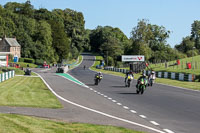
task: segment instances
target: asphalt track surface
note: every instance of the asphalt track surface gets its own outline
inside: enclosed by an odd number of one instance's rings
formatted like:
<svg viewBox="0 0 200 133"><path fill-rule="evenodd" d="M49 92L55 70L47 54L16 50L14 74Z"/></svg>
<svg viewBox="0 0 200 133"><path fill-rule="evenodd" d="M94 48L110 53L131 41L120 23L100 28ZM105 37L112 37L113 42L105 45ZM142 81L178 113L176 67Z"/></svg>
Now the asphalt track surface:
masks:
<svg viewBox="0 0 200 133"><path fill-rule="evenodd" d="M135 92L136 88L135 87L136 82L134 80L130 88L124 87L124 78L110 75L104 75L104 78L98 86L94 86L94 72L88 69L94 62L94 57L90 55L84 55L83 62L76 68L69 71L69 74L73 76L80 81L89 87L89 88L79 85L55 74L55 68L45 71L42 69L36 69L35 71L40 74L42 78L46 81L53 91L63 99L58 98L63 105L62 109L31 108L21 107L0 107L0 113L12 113L42 117L45 117L51 119L56 119L69 122L74 122L91 123L105 125L110 125L129 128L150 133L160 132L173 133L199 133L200 125L200 92L188 90L156 84L152 87L147 88L143 95L137 95ZM86 70L82 69L85 64L86 66ZM141 125L148 126L143 128ZM116 117L109 117L114 116Z"/></svg>
<svg viewBox="0 0 200 133"><path fill-rule="evenodd" d="M138 112L138 115L144 115L148 118L144 118L148 121L153 121L157 122L162 129L168 129L174 132L179 133L200 133L200 92L183 89L178 88L164 85L154 84L153 87L148 87L146 91L145 91L143 95L137 95L135 85L136 85L136 81L133 82L130 88L124 87L124 78L104 74L104 78L101 83L97 86L93 85L94 72L91 72L89 69L83 70L83 66L85 65L89 67L93 62L94 57L89 55L85 55L82 64L77 68L70 71L71 76L72 75L87 85L98 91L119 102L123 105L128 107Z"/></svg>

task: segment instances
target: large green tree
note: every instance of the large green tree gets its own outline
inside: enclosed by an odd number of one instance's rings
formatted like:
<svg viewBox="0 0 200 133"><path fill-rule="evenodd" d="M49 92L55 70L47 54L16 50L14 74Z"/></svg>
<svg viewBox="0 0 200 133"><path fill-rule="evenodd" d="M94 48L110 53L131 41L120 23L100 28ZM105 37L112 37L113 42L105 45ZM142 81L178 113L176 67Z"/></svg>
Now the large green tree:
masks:
<svg viewBox="0 0 200 133"><path fill-rule="evenodd" d="M146 59L156 58L155 54L153 53L159 53L156 51L166 51L168 47L166 40L169 36L170 31L166 31L166 30L163 26L153 25L148 22L148 20L144 20L144 19L139 21L136 27L134 27L131 33L131 39L132 43L131 47L128 52L128 54L138 55L145 55ZM165 52L162 52L162 54L165 54ZM164 57L163 59L165 59Z"/></svg>
<svg viewBox="0 0 200 133"><path fill-rule="evenodd" d="M129 42L128 38L124 34L119 28L114 28L110 26L104 26L106 27L98 26L96 29L91 31L90 38L90 43L92 51L97 52L104 55L106 61L108 59L108 55L111 60L113 59L116 66L116 60L117 56L124 54L124 51L127 46L128 46Z"/></svg>

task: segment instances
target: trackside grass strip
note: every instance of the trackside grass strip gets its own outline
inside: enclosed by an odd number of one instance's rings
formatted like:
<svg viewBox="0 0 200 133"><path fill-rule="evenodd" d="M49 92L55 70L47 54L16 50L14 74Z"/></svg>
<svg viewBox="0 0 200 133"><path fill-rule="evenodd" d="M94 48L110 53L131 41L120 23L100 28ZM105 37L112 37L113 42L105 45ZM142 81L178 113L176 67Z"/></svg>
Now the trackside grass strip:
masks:
<svg viewBox="0 0 200 133"><path fill-rule="evenodd" d="M55 121L39 118L26 116L11 114L0 114L0 132L5 133L142 133L144 132L139 132L128 129L117 127L109 126L105 126L89 124L71 123L67 123Z"/></svg>
<svg viewBox="0 0 200 133"><path fill-rule="evenodd" d="M15 76L17 77L12 78L1 83L0 84L0 106L15 106L32 107L51 108L61 108L62 106L60 102L58 100L51 92L46 86L43 82L39 77L21 77Z"/></svg>

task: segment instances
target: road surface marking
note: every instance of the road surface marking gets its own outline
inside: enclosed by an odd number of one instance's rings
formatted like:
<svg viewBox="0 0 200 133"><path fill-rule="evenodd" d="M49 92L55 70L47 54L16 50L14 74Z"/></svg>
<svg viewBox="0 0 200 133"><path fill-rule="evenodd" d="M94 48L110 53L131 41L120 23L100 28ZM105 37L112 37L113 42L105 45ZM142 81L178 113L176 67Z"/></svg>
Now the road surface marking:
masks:
<svg viewBox="0 0 200 133"><path fill-rule="evenodd" d="M108 99L111 100L113 99L109 97Z"/></svg>
<svg viewBox="0 0 200 133"><path fill-rule="evenodd" d="M94 112L98 114L100 114L104 116L108 116L107 117L115 119L121 121L134 125L142 127L156 132L161 133L165 133L165 132L151 127L141 124L128 120L115 116L101 112L97 110L95 110L91 108L89 108L85 106L75 103L64 98L57 94L47 83L39 74L40 77L52 93L59 98L64 101L75 106L82 108L89 111ZM165 131L167 131L166 129ZM173 133L172 131L171 133Z"/></svg>
<svg viewBox="0 0 200 133"><path fill-rule="evenodd" d="M154 121L150 121L151 123L157 126L161 124L158 124L158 123Z"/></svg>
<svg viewBox="0 0 200 133"><path fill-rule="evenodd" d="M121 103L117 103L119 105L123 105Z"/></svg>
<svg viewBox="0 0 200 133"><path fill-rule="evenodd" d="M143 115L138 115L143 118L147 118L147 117Z"/></svg>
<svg viewBox="0 0 200 133"><path fill-rule="evenodd" d="M133 113L137 113L137 112L133 110L129 110Z"/></svg>
<svg viewBox="0 0 200 133"><path fill-rule="evenodd" d="M116 100L112 100L112 102L118 102Z"/></svg>
<svg viewBox="0 0 200 133"><path fill-rule="evenodd" d="M122 107L125 109L129 109L129 107L125 106Z"/></svg>
<svg viewBox="0 0 200 133"><path fill-rule="evenodd" d="M162 129L168 133L174 133L174 132L168 129Z"/></svg>

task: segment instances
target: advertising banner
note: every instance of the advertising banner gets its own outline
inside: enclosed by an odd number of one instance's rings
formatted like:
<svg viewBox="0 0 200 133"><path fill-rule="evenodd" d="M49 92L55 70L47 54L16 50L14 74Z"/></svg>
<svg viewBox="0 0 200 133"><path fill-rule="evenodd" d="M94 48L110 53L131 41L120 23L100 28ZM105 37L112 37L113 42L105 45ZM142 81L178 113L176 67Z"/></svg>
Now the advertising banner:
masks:
<svg viewBox="0 0 200 133"><path fill-rule="evenodd" d="M122 55L122 61L124 62L128 62L141 61L145 61L145 59L144 55Z"/></svg>

